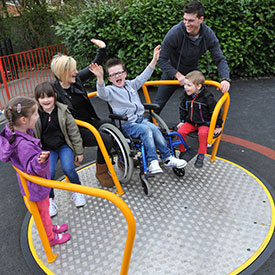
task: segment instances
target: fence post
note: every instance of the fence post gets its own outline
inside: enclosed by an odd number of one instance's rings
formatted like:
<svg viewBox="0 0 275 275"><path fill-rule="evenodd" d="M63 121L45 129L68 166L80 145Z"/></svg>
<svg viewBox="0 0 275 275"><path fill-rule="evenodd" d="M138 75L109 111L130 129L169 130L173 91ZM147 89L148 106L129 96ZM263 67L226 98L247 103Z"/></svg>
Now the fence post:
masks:
<svg viewBox="0 0 275 275"><path fill-rule="evenodd" d="M0 71L2 79L6 93L8 101L9 99L10 101L10 96L8 87L6 78L2 64L2 58L0 58Z"/></svg>

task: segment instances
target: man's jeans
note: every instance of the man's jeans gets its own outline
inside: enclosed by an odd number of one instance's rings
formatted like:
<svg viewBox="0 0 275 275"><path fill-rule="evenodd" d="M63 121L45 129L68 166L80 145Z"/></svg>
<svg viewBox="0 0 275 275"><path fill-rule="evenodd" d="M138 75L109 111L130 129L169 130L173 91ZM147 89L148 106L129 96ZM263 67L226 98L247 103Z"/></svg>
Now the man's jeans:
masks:
<svg viewBox="0 0 275 275"><path fill-rule="evenodd" d="M153 102L154 103L159 105L161 107L155 112L158 114L159 114L175 91L179 86L180 85L159 85L158 88L157 94ZM161 80L171 80L169 76L165 73L163 71L161 78Z"/></svg>
<svg viewBox="0 0 275 275"><path fill-rule="evenodd" d="M145 147L146 157L148 164L153 160L157 159L156 154L156 147L159 150L161 159L164 161L169 158L171 154L170 150L167 146L167 143L160 130L156 125L150 122L144 118L139 118L134 122L129 122L122 125L123 130L125 134L134 138L140 137Z"/></svg>
<svg viewBox="0 0 275 275"><path fill-rule="evenodd" d="M56 167L59 158L61 162L62 169L65 175L67 176L71 183L80 184L81 184L79 177L74 167L74 154L70 147L66 145L64 145L54 151L50 150L50 167L51 179L55 179ZM53 188L50 193L50 198L54 198Z"/></svg>

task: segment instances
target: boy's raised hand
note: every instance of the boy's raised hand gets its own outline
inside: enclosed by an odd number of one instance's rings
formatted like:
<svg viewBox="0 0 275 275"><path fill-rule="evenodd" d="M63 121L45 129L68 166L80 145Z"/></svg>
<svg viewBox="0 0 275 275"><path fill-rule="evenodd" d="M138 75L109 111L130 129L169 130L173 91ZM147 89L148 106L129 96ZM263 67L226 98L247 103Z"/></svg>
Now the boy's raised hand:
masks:
<svg viewBox="0 0 275 275"><path fill-rule="evenodd" d="M89 67L89 71L91 71L97 78L98 85L99 84L103 84L104 80L103 77L104 73L103 68L102 66L95 63L91 63Z"/></svg>
<svg viewBox="0 0 275 275"><path fill-rule="evenodd" d="M93 64L90 64L89 69L96 77L103 77L103 73L104 74L102 66L95 63L91 63Z"/></svg>
<svg viewBox="0 0 275 275"><path fill-rule="evenodd" d="M155 68L157 62L159 58L159 56L161 49L161 45L159 45L155 47L154 50L153 58L149 65L151 66L149 67Z"/></svg>
<svg viewBox="0 0 275 275"><path fill-rule="evenodd" d="M161 49L161 45L159 45L155 47L154 49L153 60L154 58L157 62L158 61Z"/></svg>
<svg viewBox="0 0 275 275"><path fill-rule="evenodd" d="M101 48L105 48L106 46L105 42L101 40L92 38L90 41L98 47Z"/></svg>

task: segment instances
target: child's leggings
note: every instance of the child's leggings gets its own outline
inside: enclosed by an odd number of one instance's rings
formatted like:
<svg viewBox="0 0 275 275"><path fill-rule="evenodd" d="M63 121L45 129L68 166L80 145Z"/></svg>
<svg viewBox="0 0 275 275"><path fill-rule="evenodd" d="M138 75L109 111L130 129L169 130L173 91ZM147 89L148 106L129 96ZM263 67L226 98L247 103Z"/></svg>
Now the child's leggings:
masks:
<svg viewBox="0 0 275 275"><path fill-rule="evenodd" d="M43 224L49 241L50 241L54 238L54 234L52 230L53 225L52 224L51 218L49 214L49 197L47 196L48 197L41 201L36 201L37 205L42 221Z"/></svg>
<svg viewBox="0 0 275 275"><path fill-rule="evenodd" d="M209 128L208 126L203 126L197 127L187 122L185 122L178 130L177 132L181 134L185 141L186 143L186 138L187 134L196 130L198 130L199 146L198 154L206 154L207 150L207 140L208 136ZM182 144L180 144L180 151L182 152L186 151L186 149L184 145Z"/></svg>

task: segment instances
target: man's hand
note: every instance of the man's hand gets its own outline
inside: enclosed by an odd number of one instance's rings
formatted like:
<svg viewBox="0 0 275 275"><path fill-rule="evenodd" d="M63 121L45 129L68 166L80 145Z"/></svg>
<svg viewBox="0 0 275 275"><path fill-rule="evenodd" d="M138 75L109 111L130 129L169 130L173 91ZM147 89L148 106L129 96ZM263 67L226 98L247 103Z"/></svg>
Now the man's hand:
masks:
<svg viewBox="0 0 275 275"><path fill-rule="evenodd" d="M224 93L229 91L230 87L230 83L226 80L222 80L224 81L221 81L221 86L220 90Z"/></svg>
<svg viewBox="0 0 275 275"><path fill-rule="evenodd" d="M185 76L179 72L178 71L175 75L175 76L179 82L182 87L184 84Z"/></svg>

